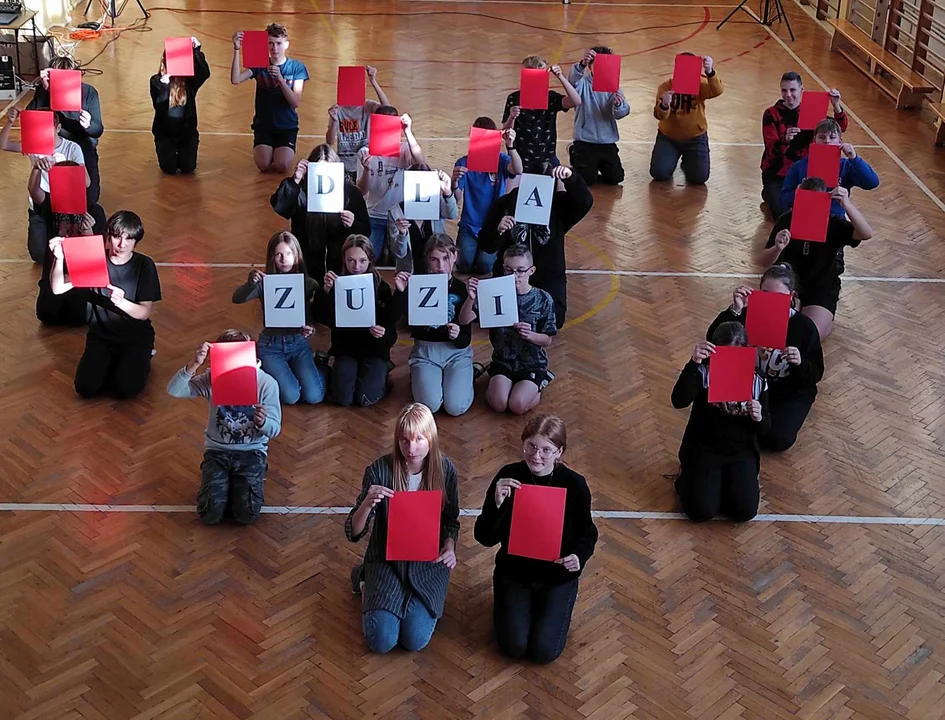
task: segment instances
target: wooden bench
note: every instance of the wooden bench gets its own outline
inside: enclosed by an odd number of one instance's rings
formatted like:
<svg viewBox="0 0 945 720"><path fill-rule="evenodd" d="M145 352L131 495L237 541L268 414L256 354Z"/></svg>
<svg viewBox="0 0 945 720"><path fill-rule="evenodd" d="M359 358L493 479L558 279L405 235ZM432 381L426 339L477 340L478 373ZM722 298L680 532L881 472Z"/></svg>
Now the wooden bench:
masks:
<svg viewBox="0 0 945 720"><path fill-rule="evenodd" d="M935 140L935 145L945 145L945 103L929 103L929 107L936 116L936 124L937 130Z"/></svg>
<svg viewBox="0 0 945 720"><path fill-rule="evenodd" d="M848 59L858 69L869 77L885 92L895 100L897 108L903 108L921 105L923 96L934 92L935 88L924 78L910 68L907 64L875 42L864 32L851 21L829 19L828 21L835 29L830 49L838 52ZM881 69L893 77L899 84L898 88L892 87L884 80L877 75ZM853 53L853 49L859 50L868 57L868 67L864 67L862 59Z"/></svg>

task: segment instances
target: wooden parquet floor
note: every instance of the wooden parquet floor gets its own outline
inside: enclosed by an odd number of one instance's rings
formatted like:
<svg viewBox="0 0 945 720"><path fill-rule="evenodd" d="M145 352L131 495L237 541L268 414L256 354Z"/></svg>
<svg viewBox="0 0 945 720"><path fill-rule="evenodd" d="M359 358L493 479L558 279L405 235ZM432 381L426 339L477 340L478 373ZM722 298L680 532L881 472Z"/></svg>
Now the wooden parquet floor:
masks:
<svg viewBox="0 0 945 720"><path fill-rule="evenodd" d="M847 136L881 175L880 189L854 195L876 230L874 238L849 254L836 331L826 345L827 374L796 449L762 459L762 513L813 517L697 526L666 518L600 517L601 541L584 577L566 652L550 667L515 664L500 657L491 638L491 552L473 543L471 518L465 517L445 615L426 651L372 657L361 639L359 603L348 591L347 573L364 548L345 542L340 514L265 514L253 528L202 528L192 512L78 512L66 509L0 511L0 719L247 718L693 718L928 719L945 718L945 525L882 524L862 518L945 518L945 289L944 156L925 117L898 110L841 58L828 54L828 36L791 2L787 6L798 40L786 46L754 23L736 22L714 31L728 7L615 3L295 2L176 0L173 10L155 9L148 32L83 43L77 54L104 73L91 79L102 96L106 131L101 143L104 207L141 213L148 233L140 249L159 261L164 297L154 315L158 349L148 390L134 402L80 402L71 387L84 332L42 329L32 313L39 270L26 260L25 161L10 154L0 158L0 503L190 506L196 493L206 406L168 398L163 385L200 342L228 325L258 331L258 310L228 302L247 269L219 265L261 262L267 237L284 224L267 205L278 178L256 174L251 158L252 89L228 85L232 31L278 18L291 29L291 55L305 60L313 77L303 97L300 151L317 143L333 99L336 64L371 63L396 106L410 114L432 165L448 169L464 151L468 124L480 113L499 117L522 55L537 51L567 67L589 45L604 41L625 55L622 81L633 112L620 126L627 180L620 189L595 189L596 207L569 237L568 256L569 280L572 322L550 351L556 379L541 402L569 423L568 463L589 477L596 511L674 512L671 474L686 417L668 404L672 384L689 351L740 280L716 274L757 272L753 250L768 230L759 208L760 113L777 98L778 76L804 64L837 88L857 117ZM271 447L267 505L317 508L345 507L355 499L365 465L389 447L394 414L408 398L405 345L397 347L394 396L368 410L286 407L283 433ZM651 186L647 177L653 88L671 71L673 53L683 48L714 56L727 91L710 105L713 172L706 189ZM194 178L162 178L153 157L147 79L157 66L164 35L200 36L215 74L199 95L202 136L199 171ZM489 413L481 398L465 417L438 419L445 449L459 468L462 507L477 508L496 468L518 456L521 419ZM560 138L570 138L570 115L560 124ZM127 25L137 10L132 2L119 23Z"/></svg>

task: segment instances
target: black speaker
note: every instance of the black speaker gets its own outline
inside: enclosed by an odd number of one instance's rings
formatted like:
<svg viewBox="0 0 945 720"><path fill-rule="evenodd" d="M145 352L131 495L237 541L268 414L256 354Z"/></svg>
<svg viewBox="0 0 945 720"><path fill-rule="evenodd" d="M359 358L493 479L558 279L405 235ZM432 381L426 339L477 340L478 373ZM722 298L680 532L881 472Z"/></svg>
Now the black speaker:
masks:
<svg viewBox="0 0 945 720"><path fill-rule="evenodd" d="M14 60L12 56L0 55L0 91L15 91Z"/></svg>

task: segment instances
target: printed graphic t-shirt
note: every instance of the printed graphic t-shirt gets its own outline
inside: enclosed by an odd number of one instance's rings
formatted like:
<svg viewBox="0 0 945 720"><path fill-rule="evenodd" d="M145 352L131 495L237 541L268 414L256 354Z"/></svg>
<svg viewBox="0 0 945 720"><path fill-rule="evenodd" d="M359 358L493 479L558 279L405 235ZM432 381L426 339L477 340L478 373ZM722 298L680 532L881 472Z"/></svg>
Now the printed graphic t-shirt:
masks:
<svg viewBox="0 0 945 720"><path fill-rule="evenodd" d="M298 113L286 100L276 80L271 77L267 68L256 68L251 71L256 83L254 129L283 130L293 130L299 127ZM281 66L281 72L287 83L291 88L295 80L308 80L309 76L305 65L299 61L287 58Z"/></svg>

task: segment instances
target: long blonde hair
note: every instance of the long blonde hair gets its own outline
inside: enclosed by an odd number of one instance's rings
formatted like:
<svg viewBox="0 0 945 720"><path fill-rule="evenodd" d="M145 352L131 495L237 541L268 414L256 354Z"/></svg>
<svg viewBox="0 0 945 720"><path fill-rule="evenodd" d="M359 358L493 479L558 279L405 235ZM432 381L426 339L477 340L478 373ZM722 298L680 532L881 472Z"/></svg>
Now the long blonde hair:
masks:
<svg viewBox="0 0 945 720"><path fill-rule="evenodd" d="M184 77L174 76L170 76L169 81L169 108L185 106L187 102L186 85L186 81ZM159 70L160 74L167 74L166 65L166 52L162 57Z"/></svg>
<svg viewBox="0 0 945 720"><path fill-rule="evenodd" d="M393 466L393 488L395 492L409 490L409 477L406 467L406 462L400 447L400 442L403 438L421 435L428 441L429 451L424 461L420 490L437 490L443 493L443 499L445 503L445 491L443 475L443 457L439 447L437 429L433 415L429 408L421 403L411 403L403 409L396 423L394 433Z"/></svg>

